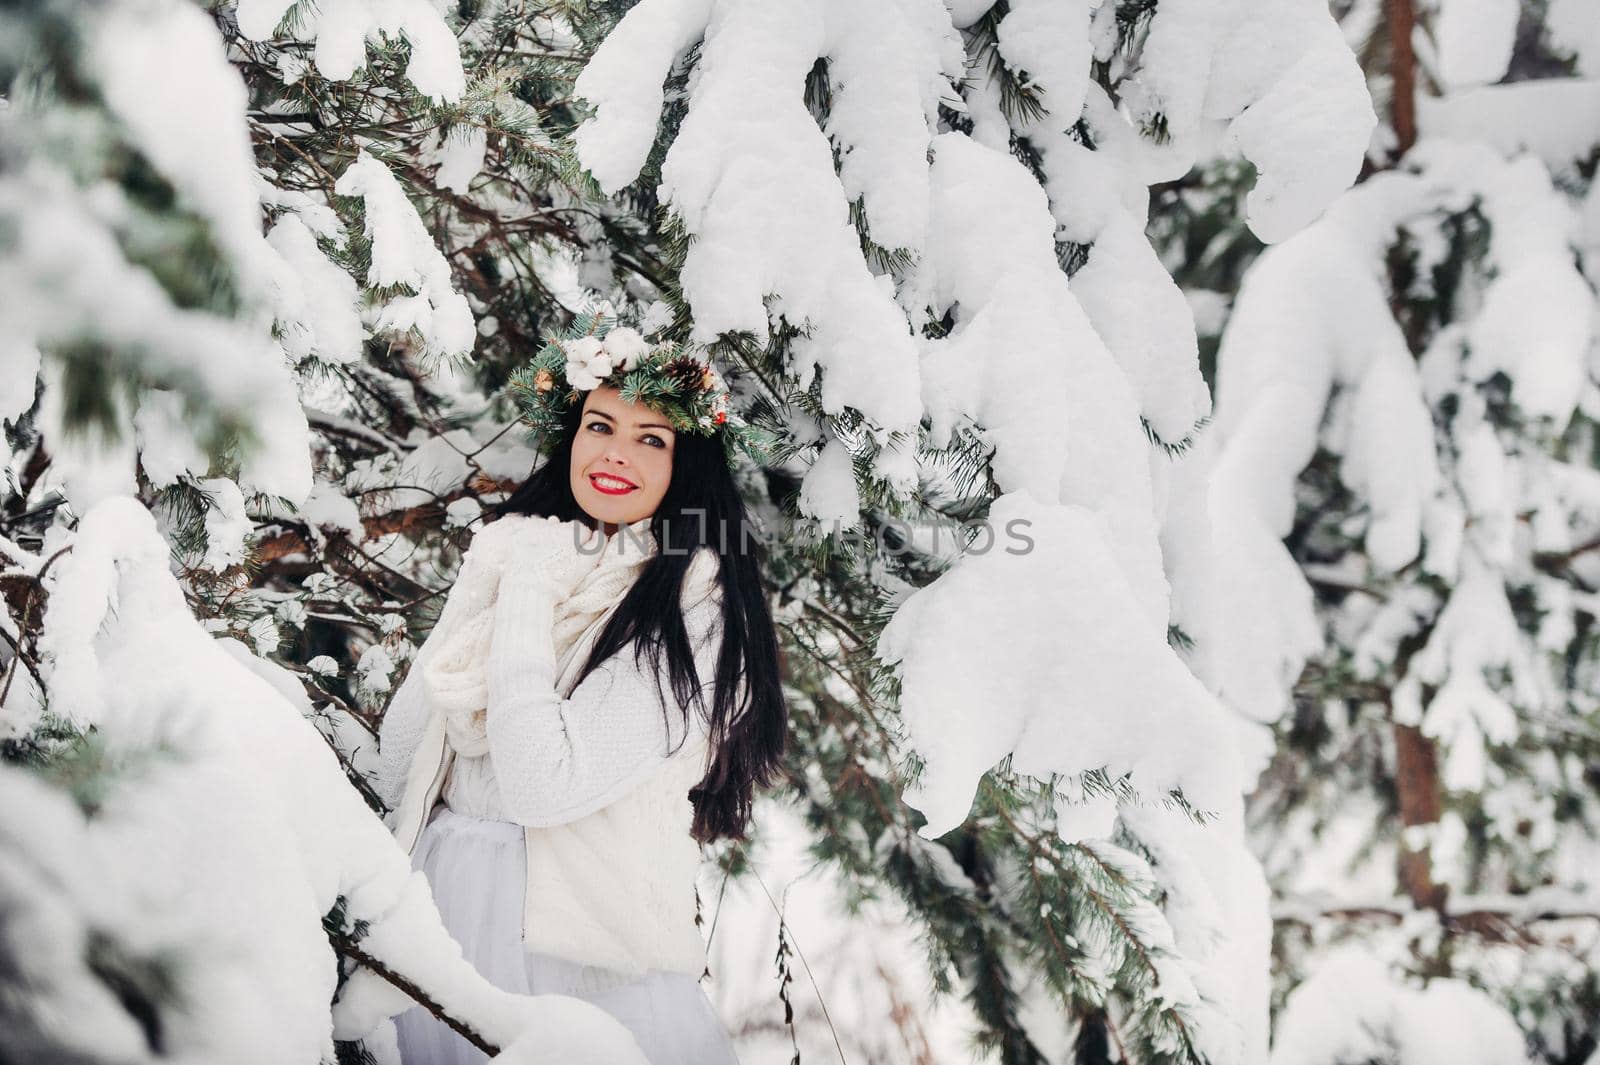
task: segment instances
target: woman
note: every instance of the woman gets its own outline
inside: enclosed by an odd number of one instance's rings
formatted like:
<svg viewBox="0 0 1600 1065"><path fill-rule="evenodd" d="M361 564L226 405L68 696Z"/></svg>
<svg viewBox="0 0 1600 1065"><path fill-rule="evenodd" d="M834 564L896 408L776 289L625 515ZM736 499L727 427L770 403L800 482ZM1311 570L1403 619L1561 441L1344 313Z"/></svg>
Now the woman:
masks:
<svg viewBox="0 0 1600 1065"><path fill-rule="evenodd" d="M699 984L706 952L696 922L699 843L745 835L754 787L770 783L782 756L786 726L773 624L746 535L744 509L729 469L725 391L715 373L669 350L649 351L632 329L558 345L564 367L546 347L523 382L524 415L555 443L549 459L498 508L498 519L477 532L443 612L384 717L380 744L390 795L399 794L392 827L428 879L446 925L480 973L508 991L579 996L606 1010L629 1028L653 1065L737 1063L730 1041ZM485 1060L468 1042L418 1006L396 1019L402 1061L432 1065ZM626 401L616 386L648 379L653 403Z"/></svg>

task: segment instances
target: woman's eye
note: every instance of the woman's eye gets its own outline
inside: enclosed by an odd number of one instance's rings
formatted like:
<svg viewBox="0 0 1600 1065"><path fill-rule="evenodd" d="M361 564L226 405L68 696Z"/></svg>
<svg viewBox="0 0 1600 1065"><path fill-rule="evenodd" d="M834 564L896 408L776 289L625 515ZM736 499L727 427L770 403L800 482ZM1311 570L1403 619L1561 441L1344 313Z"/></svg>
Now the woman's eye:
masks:
<svg viewBox="0 0 1600 1065"><path fill-rule="evenodd" d="M664 448L668 446L666 441L657 434L651 433L640 439L650 443L652 447ZM602 421L596 420L588 423L587 428L591 430L598 430L610 433L610 425Z"/></svg>

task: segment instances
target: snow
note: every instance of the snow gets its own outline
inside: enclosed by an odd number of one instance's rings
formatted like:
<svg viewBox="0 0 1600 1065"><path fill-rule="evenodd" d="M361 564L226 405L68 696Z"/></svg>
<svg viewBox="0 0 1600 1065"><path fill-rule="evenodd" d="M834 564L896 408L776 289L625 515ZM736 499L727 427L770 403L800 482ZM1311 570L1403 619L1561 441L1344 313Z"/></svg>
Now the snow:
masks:
<svg viewBox="0 0 1600 1065"><path fill-rule="evenodd" d="M1502 370L1513 380L1513 398L1527 414L1551 418L1559 430L1571 419L1586 381L1587 363L1594 330L1594 294L1574 263L1570 248L1577 240L1577 216L1552 185L1549 174L1537 159L1525 156L1499 167L1497 159L1481 162L1495 176L1485 184L1484 208L1492 227L1492 254L1499 272L1484 296L1484 306L1469 327L1470 371L1481 378Z"/></svg>
<svg viewBox="0 0 1600 1065"><path fill-rule="evenodd" d="M1247 199L1247 220L1252 231L1266 243L1278 242L1316 218L1356 178L1377 120L1360 68L1325 5L1313 0L1238 0L1233 23L1213 57L1203 114L1212 118L1231 119L1229 138L1259 171L1258 181Z"/></svg>
<svg viewBox="0 0 1600 1065"><path fill-rule="evenodd" d="M362 653L356 667L360 684L364 690L374 693L381 693L389 691L392 685L391 675L396 667L395 663L388 647L380 643L369 645Z"/></svg>
<svg viewBox="0 0 1600 1065"><path fill-rule="evenodd" d="M131 412L122 411L123 428L117 441L101 439L94 431L79 440L66 437L61 422L60 364L53 351L78 341L107 341L117 364L146 378L180 382L186 393L218 414L251 415L259 422L259 448L245 459L244 486L293 498L309 489L310 467L306 425L290 373L261 330L196 310L175 307L150 274L126 262L111 231L96 220L97 212L63 181L0 182L0 217L15 223L12 253L0 261L0 285L9 295L0 310L0 331L47 353L42 366L46 392L40 427L55 442L56 469L75 504L84 508L102 496L131 489L134 435ZM165 473L173 472L173 453L167 449ZM250 217L260 216L252 199ZM170 449L169 433L161 441Z"/></svg>
<svg viewBox="0 0 1600 1065"><path fill-rule="evenodd" d="M260 295L267 280L262 253L254 159L244 115L248 103L244 81L226 57L219 31L209 15L195 6L170 0L112 5L94 22L87 59L100 81L102 99L153 164L174 186L180 198L205 218L240 276L247 297Z"/></svg>
<svg viewBox="0 0 1600 1065"><path fill-rule="evenodd" d="M1600 76L1600 18L1596 18L1592 0L1551 0L1545 16L1545 27L1556 49L1575 57L1578 71L1588 77Z"/></svg>
<svg viewBox="0 0 1600 1065"><path fill-rule="evenodd" d="M449 266L389 168L364 150L335 183L336 194L362 197L365 211L364 232L373 244L367 284L376 287L406 286L416 294L393 297L380 314L374 328L401 334L416 328L431 355L466 356L473 350L477 332L465 297L454 290Z"/></svg>
<svg viewBox="0 0 1600 1065"><path fill-rule="evenodd" d="M411 979L491 1042L506 1047L536 1026L546 1048L573 1062L643 1062L627 1031L596 1007L555 996L527 999L500 992L476 975L444 930L421 875L348 783L330 748L292 702L196 624L167 565L168 550L148 512L130 498L111 498L90 509L80 521L73 550L54 571L43 640L53 705L81 725L93 724L112 757L129 757L160 744L180 753L118 778L84 845L70 847L88 865L72 881L74 893L127 909L113 927L142 953L179 952L187 1008L169 1019L167 1050L178 1059L265 1062L332 1060L332 1038L357 1038L409 1002L401 995L360 995L369 972L354 976L332 1024L329 1013L336 969L321 917L345 898L349 920L371 923L361 947L385 965ZM52 846L71 844L75 834L64 829Z"/></svg>
<svg viewBox="0 0 1600 1065"><path fill-rule="evenodd" d="M975 1023L970 1008L953 996L935 996L930 985L927 950L917 932L917 920L897 897L887 892L870 899L853 899L849 879L829 863L818 863L809 852L810 836L800 810L774 797L759 797L754 817L760 831L744 854L750 870L724 884L722 872L708 862L699 880L711 978L702 984L717 1013L733 1035L738 1058L747 1065L789 1063L794 1051L785 1026L774 1025L778 976L773 961L781 914L793 978L786 991L793 1005L795 1031L803 1061L838 1061L841 1041L845 1060L915 1065L948 1048L962 1050L960 1060L992 1065L994 1054L974 1058L964 1052ZM916 848L911 860L945 870L947 883L960 892L974 889L944 847L913 837L904 844ZM883 838L884 851L900 842L893 831Z"/></svg>
<svg viewBox="0 0 1600 1065"><path fill-rule="evenodd" d="M1137 391L1141 415L1161 439L1174 443L1188 436L1199 420L1210 413L1211 396L1199 368L1196 331L1187 301L1132 218L1120 211L1095 237L1087 262L1072 278L1071 289L1095 328Z"/></svg>
<svg viewBox="0 0 1600 1065"><path fill-rule="evenodd" d="M289 355L298 359L312 354L328 362L346 363L359 358L366 332L359 315L359 292L353 279L343 270L330 261L317 245L314 233L298 215L285 215L268 231L267 240L293 272L281 279L279 319L287 324L280 338Z"/></svg>
<svg viewBox="0 0 1600 1065"><path fill-rule="evenodd" d="M1394 694L1396 720L1420 725L1425 733L1441 740L1441 749L1449 753L1441 776L1446 787L1456 790L1482 791L1489 782L1484 743L1507 744L1515 740L1519 731L1517 705L1536 715L1549 701L1523 646L1499 571L1476 561L1477 555L1467 554L1467 565L1431 632L1424 648L1410 665ZM1490 683L1490 671L1504 667L1511 673L1511 690L1503 696ZM1422 712L1421 686L1438 688Z"/></svg>
<svg viewBox="0 0 1600 1065"><path fill-rule="evenodd" d="M810 330L791 346L791 367L804 387L820 368L822 408L831 414L853 405L884 431L912 431L918 419L916 356L912 335L886 278L869 273L833 164L830 146L795 91L822 50L823 27L814 3L768 8L726 4L717 6L681 129L662 165L661 196L693 235L681 275L685 298L695 317L694 340L707 341L726 331L750 330L759 342L769 336L768 295L772 312Z"/></svg>
<svg viewBox="0 0 1600 1065"><path fill-rule="evenodd" d="M480 449L472 435L465 430L452 430L434 437L419 429L412 436L417 445L403 461L394 480L400 487L387 494L390 504L396 508L420 505L434 501L436 496L454 493L464 485L471 473L466 456ZM523 466L518 476L525 476L529 467Z"/></svg>
<svg viewBox="0 0 1600 1065"><path fill-rule="evenodd" d="M146 477L158 488L173 484L185 475L203 474L209 466L209 458L202 452L185 424L182 411L182 397L175 392L159 389L148 389L141 396L133 422L137 437L137 446Z"/></svg>
<svg viewBox="0 0 1600 1065"><path fill-rule="evenodd" d="M249 421L255 445L244 450L240 458L239 487L245 491L279 497L295 505L304 500L312 488L311 441L306 415L300 404L296 386L279 354L269 356L281 372L266 379L260 391L254 396Z"/></svg>
<svg viewBox="0 0 1600 1065"><path fill-rule="evenodd" d="M1317 224L1263 253L1245 276L1218 353L1215 431L1219 444L1211 495L1211 513L1219 534L1232 629L1222 639L1223 697L1257 720L1273 721L1286 705L1284 693L1322 641L1311 613L1311 590L1281 543L1293 520L1294 483L1320 443L1341 453L1341 477L1371 503L1368 550L1379 569L1393 572L1421 550L1422 514L1439 480L1430 412L1422 398L1417 371L1372 264L1392 227L1418 203L1415 178L1384 173L1343 197ZM1318 434L1334 387L1353 389L1354 399L1333 423L1334 433Z"/></svg>
<svg viewBox="0 0 1600 1065"><path fill-rule="evenodd" d="M426 0L323 0L310 16L301 16L307 33L297 39L314 43L314 59L318 72L332 81L346 81L366 63L366 44L405 40L411 50L405 74L421 94L443 104L459 100L465 91L465 76L457 43L439 8ZM235 13L241 35L253 41L265 41L274 37L279 26L293 5L292 0L240 0Z"/></svg>
<svg viewBox="0 0 1600 1065"><path fill-rule="evenodd" d="M41 356L37 347L23 339L11 338L0 342L0 382L0 421L14 422L31 407L34 401Z"/></svg>
<svg viewBox="0 0 1600 1065"><path fill-rule="evenodd" d="M840 440L833 439L826 444L822 453L807 471L803 480L797 504L801 512L833 527L834 522L839 529L847 529L860 524L861 500L856 486L850 451Z"/></svg>
<svg viewBox="0 0 1600 1065"><path fill-rule="evenodd" d="M823 410L839 414L848 402L886 431L913 430L918 417L916 355L910 330L885 277L875 278L866 266L827 142L795 90L821 53L827 36L818 2L771 7L646 3L635 6L595 53L576 90L599 110L575 135L580 160L609 191L633 179L648 147L642 130L654 131L662 78L672 57L705 27L702 57L689 92L689 111L662 165L661 196L693 235L680 280L695 319L694 340L707 342L723 332L749 330L759 342L769 336L769 294L773 312L810 331L791 346L791 366L803 386L821 369ZM905 107L917 130L926 138L925 117ZM925 89L920 81L907 90L920 100ZM643 33L654 35L648 48L638 44Z"/></svg>
<svg viewBox="0 0 1600 1065"><path fill-rule="evenodd" d="M219 571L243 562L246 552L246 540L253 531L253 524L245 509L245 502L237 484L227 478L212 478L199 481L198 488L207 495L210 504L205 515L206 547L201 564L210 570Z"/></svg>
<svg viewBox="0 0 1600 1065"><path fill-rule="evenodd" d="M1174 153L1192 160L1203 117L1207 84L1210 79L1213 53L1234 12L1238 0L1169 0L1156 6L1140 52L1140 63L1123 84L1121 96L1128 109L1129 119L1136 128L1148 127L1159 115L1164 120ZM1115 10L1113 5L1102 5L1102 11Z"/></svg>
<svg viewBox="0 0 1600 1065"><path fill-rule="evenodd" d="M1596 129L1600 129L1600 81L1553 77L1459 91L1442 98L1420 95L1418 102L1418 127L1424 137L1480 142L1508 156L1526 149L1555 170L1571 170L1593 150Z"/></svg>
<svg viewBox="0 0 1600 1065"><path fill-rule="evenodd" d="M595 115L580 125L573 134L577 155L607 195L614 194L636 178L653 144L664 101L663 81L672 64L704 33L715 0L646 0L631 7L594 53L574 83L574 94L592 106Z"/></svg>
<svg viewBox="0 0 1600 1065"><path fill-rule="evenodd" d="M1433 34L1436 42L1438 72L1447 90L1492 83L1504 77L1511 59L1521 7L1519 0L1439 0L1438 9L1433 19Z"/></svg>
<svg viewBox="0 0 1600 1065"><path fill-rule="evenodd" d="M357 505L336 486L319 478L300 510L301 517L314 529L335 529L347 535L352 541L359 542L366 537Z"/></svg>
<svg viewBox="0 0 1600 1065"><path fill-rule="evenodd" d="M1147 441L1140 429L1133 390L1090 324L1055 263L1050 220L1042 191L1018 160L951 133L935 140L933 223L928 254L913 281L936 312L954 305L960 310L957 328L947 338L922 340L924 403L931 421L930 442L938 447L964 419L981 427L983 439L993 445L992 472L1002 491L1029 490L1037 499L1083 504L1104 514L1114 550L1143 610L1165 623L1167 605L1152 508ZM995 190L995 209L980 217L969 209L970 198L979 187Z"/></svg>
<svg viewBox="0 0 1600 1065"><path fill-rule="evenodd" d="M1026 74L1026 82L1038 89L1041 107L1046 114L1037 121L1050 123L1057 130L1070 126L1082 111L1093 51L1089 35L1090 11L1086 0L1013 0L996 29L997 52L1012 71Z"/></svg>
<svg viewBox="0 0 1600 1065"><path fill-rule="evenodd" d="M1104 523L1085 507L1042 504L1022 492L999 496L988 519L998 529L1023 520L1031 546L1021 551L1013 540L982 555L971 555L903 602L882 635L877 655L902 672L901 712L911 744L926 760L921 779L904 797L928 818L922 834L934 839L965 821L978 778L1010 752L1014 769L1026 774L1075 773L1105 767L1112 778L1131 771L1134 786L1151 797L1179 787L1201 808L1218 809L1243 791L1227 736L1226 713L1167 646L1164 624L1142 613L1108 545Z"/></svg>
<svg viewBox="0 0 1600 1065"><path fill-rule="evenodd" d="M1336 35L1310 50L1272 88L1229 125L1230 140L1256 167L1259 179L1247 198L1247 221L1252 231L1266 243L1285 239L1317 217L1332 199L1351 185L1358 175L1375 120L1360 67Z"/></svg>
<svg viewBox="0 0 1600 1065"><path fill-rule="evenodd" d="M1163 917L1170 926L1177 964L1193 988L1195 1025L1201 1050L1211 1062L1262 1063L1267 1055L1269 992L1273 927L1268 883L1260 865L1246 846L1242 800L1234 799L1216 822L1199 826L1179 810L1150 806L1121 809L1121 820L1154 858L1153 874L1164 894Z"/></svg>
<svg viewBox="0 0 1600 1065"><path fill-rule="evenodd" d="M76 507L85 507L106 496L132 492L135 488L135 468L134 435L125 397L120 394L112 395L108 401L110 425L92 424L73 434L66 433L65 387L62 366L53 359L45 362L42 374L44 390L40 405L39 424L46 438L54 441L48 480L59 486Z"/></svg>
<svg viewBox="0 0 1600 1065"><path fill-rule="evenodd" d="M488 132L485 127L477 125L460 125L452 129L434 154L438 167L435 178L438 187L462 194L469 192L471 182L483 168L487 146Z"/></svg>
<svg viewBox="0 0 1600 1065"><path fill-rule="evenodd" d="M446 508L446 527L464 527L469 525L480 517L484 511L482 505L477 499L470 497L462 497L451 502Z"/></svg>
<svg viewBox="0 0 1600 1065"><path fill-rule="evenodd" d="M1392 1060L1412 1065L1509 1065L1530 1061L1521 1032L1512 1017L1491 997L1459 980L1435 979L1420 989L1395 982L1383 964L1359 944L1349 944L1332 950L1312 976L1291 993L1281 1017L1271 1056L1271 1065L1332 1065L1347 1061Z"/></svg>
<svg viewBox="0 0 1600 1065"><path fill-rule="evenodd" d="M83 1060L143 1060L147 1052L146 1037L138 1019L125 1010L115 989L89 967L91 936L137 930L137 910L122 893L103 891L108 879L105 858L90 836L90 824L69 797L18 767L0 764L0 952L15 969L7 973L8 1000L0 1011L7 1021L7 1051L20 1059L42 1061L83 1054Z"/></svg>
<svg viewBox="0 0 1600 1065"><path fill-rule="evenodd" d="M962 46L941 5L931 0L902 4L866 4L828 0L823 15L826 36L820 51L827 57L832 100L824 131L841 152L838 179L847 201L861 199L871 237L880 246L920 251L925 245L927 227L929 122L936 116L939 99L951 97L950 80L961 73L965 59Z"/></svg>

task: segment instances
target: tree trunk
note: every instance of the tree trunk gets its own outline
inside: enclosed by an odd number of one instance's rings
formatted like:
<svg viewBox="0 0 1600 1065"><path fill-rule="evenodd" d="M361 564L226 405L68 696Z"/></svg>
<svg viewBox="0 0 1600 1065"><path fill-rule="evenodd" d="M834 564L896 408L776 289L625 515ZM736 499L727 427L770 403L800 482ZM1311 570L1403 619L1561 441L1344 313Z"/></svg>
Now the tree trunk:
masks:
<svg viewBox="0 0 1600 1065"><path fill-rule="evenodd" d="M1404 828L1436 824L1443 813L1436 748L1418 727L1396 723L1393 727L1396 746L1396 774L1395 783L1401 821ZM1430 847L1426 846L1414 850L1402 840L1398 871L1401 887L1417 907L1443 911L1446 887L1435 883L1432 876Z"/></svg>
<svg viewBox="0 0 1600 1065"><path fill-rule="evenodd" d="M1391 123L1397 137L1396 158L1405 156L1417 139L1416 116L1416 59L1412 41L1416 22L1413 0L1384 0L1391 53Z"/></svg>

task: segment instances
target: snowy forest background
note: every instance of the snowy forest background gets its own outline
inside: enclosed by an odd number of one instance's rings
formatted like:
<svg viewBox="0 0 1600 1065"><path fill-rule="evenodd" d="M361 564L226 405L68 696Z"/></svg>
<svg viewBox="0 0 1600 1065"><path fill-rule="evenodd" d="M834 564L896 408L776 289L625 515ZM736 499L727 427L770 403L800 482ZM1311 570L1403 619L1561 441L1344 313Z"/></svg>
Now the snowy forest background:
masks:
<svg viewBox="0 0 1600 1065"><path fill-rule="evenodd" d="M17 0L0 6L0 404L7 449L0 527L0 1062L394 1062L390 1016L419 996L508 1061L636 1061L620 1028L580 1002L501 995L466 968L385 826L373 781L375 723L437 612L473 526L535 460L501 386L542 337L600 301L711 350L747 417L781 434L777 461L739 476L767 538L793 726L788 779L761 803L750 842L712 848L699 885L713 999L747 1062L1582 1065L1600 1059L1600 302L1600 0L457 0ZM1005 552L1016 521L1032 544Z"/></svg>

